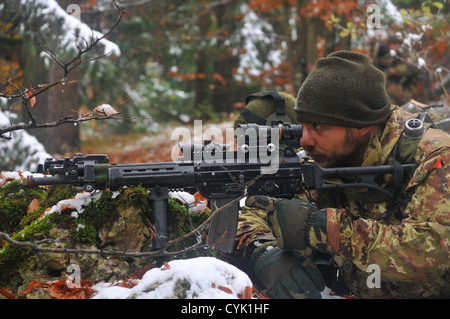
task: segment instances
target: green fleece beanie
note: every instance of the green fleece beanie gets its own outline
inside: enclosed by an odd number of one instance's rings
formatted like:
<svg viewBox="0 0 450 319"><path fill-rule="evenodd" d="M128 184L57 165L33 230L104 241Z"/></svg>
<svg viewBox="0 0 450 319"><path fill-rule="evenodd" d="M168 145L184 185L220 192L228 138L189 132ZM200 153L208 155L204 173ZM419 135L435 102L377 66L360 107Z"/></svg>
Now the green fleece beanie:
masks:
<svg viewBox="0 0 450 319"><path fill-rule="evenodd" d="M298 92L295 110L298 122L306 122L356 128L361 128L381 123L387 120L390 112L390 101L386 92L383 72L376 68L368 56L360 53L348 51L337 51L324 58L318 59L315 69L310 73Z"/></svg>

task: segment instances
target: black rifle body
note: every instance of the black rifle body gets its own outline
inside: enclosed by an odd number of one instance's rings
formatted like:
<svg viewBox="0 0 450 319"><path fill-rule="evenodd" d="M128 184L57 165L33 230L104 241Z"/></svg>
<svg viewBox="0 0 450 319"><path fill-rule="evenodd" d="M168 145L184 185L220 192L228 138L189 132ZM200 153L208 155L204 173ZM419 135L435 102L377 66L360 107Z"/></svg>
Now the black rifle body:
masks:
<svg viewBox="0 0 450 319"><path fill-rule="evenodd" d="M168 240L166 208L169 191L185 191L191 193L198 192L208 200L212 213L221 208L212 218L208 235L209 243L214 249L225 252L233 252L239 212L239 199L245 196L260 195L289 198L293 196L313 189L344 188L348 187L373 189L382 192L389 200L393 195L388 191L376 185L376 178L384 174L393 174L407 179L418 165L412 164L393 166L324 168L311 161L305 160L297 155L292 146L287 146L282 152L278 149L271 149L278 155L269 162L261 160L258 156L249 156L239 151L229 151L224 148L211 148L208 156L217 151L223 152L213 160L205 160L203 155L198 159L189 160L181 159L174 162L122 164L110 164L107 155L85 155L77 154L73 157L60 160L47 159L38 169L38 173L47 174L42 177L34 175L28 177L28 186L68 184L81 187L88 191L107 188L113 191L125 186L140 185L149 190L148 198L152 208L151 212L157 235L152 244L154 249L164 248ZM301 134L301 126L281 132L280 136L287 136L289 140L298 140ZM346 180L340 183L326 181L335 178ZM262 146L267 153L267 144ZM400 169L401 174L397 174Z"/></svg>

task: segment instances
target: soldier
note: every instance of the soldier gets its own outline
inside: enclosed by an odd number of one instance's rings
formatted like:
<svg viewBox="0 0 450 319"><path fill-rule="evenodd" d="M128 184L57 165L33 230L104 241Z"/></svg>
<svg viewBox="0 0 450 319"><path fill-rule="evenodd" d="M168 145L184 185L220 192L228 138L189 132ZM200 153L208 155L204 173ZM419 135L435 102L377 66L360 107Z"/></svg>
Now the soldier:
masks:
<svg viewBox="0 0 450 319"><path fill-rule="evenodd" d="M395 35L392 35L387 38L387 43L383 42L379 45L376 57L373 62L375 66L384 72L386 81L386 90L389 97L395 104L400 105L407 103L412 97L422 99L430 98L430 93L425 90L429 81L428 75L426 70L422 70L417 66L406 61L406 54L405 49L402 45L402 41Z"/></svg>
<svg viewBox="0 0 450 319"><path fill-rule="evenodd" d="M344 189L315 192L313 204L300 198L278 199L262 196L248 197L239 229L237 250L245 263L268 290L271 297L317 297L323 286L309 258L316 252L331 254L340 270L339 274L357 298L441 298L450 296L450 138L449 134L416 120L413 122L423 124L423 130L415 130L408 120L417 118L420 114L411 114L390 103L386 92L383 73L375 67L367 56L356 52L339 51L317 61L316 67L308 76L299 91L296 103L297 118L303 125L301 144L314 161L324 167L393 165L415 163L419 165L412 175L402 178L398 173L381 176L376 183L393 193L393 198L387 198L384 194L366 189ZM295 255L297 262L286 261L277 257L289 254ZM277 238L276 246L271 239L272 233Z"/></svg>
<svg viewBox="0 0 450 319"><path fill-rule="evenodd" d="M320 292L326 287L319 269L310 258L305 258L305 252L301 253L293 251L283 250L278 247L276 239L266 221L267 210L251 208L244 206L240 213L237 238L236 239L236 258L230 261L237 265L249 275L256 286L263 290L269 288L269 295L274 298L321 298ZM296 102L295 98L287 92L259 92L246 98L246 106L237 117L234 123L235 130L241 124L253 123L261 125L271 125L273 121L284 122L294 124L299 124L294 110ZM309 249L308 253L313 252Z"/></svg>

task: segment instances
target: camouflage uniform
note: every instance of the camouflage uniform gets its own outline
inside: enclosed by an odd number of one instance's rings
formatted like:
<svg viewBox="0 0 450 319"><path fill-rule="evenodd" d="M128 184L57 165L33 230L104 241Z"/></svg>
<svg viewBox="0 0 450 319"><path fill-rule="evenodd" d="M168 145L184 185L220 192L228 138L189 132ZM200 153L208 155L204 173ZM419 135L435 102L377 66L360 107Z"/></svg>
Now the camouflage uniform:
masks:
<svg viewBox="0 0 450 319"><path fill-rule="evenodd" d="M404 124L412 115L394 106L391 111L391 115L381 136L373 136L366 151L363 166L393 165L393 148L399 141L398 156L403 163L418 163L418 167L409 181L403 185L399 198L406 199L406 207L397 206L403 212L404 218L400 220L391 212L391 202L373 191L348 189L334 193L330 191L315 192L316 204L320 209L310 230L310 245L317 250L332 253L336 262L347 285L358 298L433 298L450 296L450 171L450 136L442 131L429 128L418 144L402 138ZM274 240L265 219L265 213L244 208L240 217L237 241L238 250L245 259L247 251L257 243ZM381 288L368 288L368 280L372 273L367 270L372 263L380 266ZM386 189L393 189L393 175L385 175L378 185Z"/></svg>

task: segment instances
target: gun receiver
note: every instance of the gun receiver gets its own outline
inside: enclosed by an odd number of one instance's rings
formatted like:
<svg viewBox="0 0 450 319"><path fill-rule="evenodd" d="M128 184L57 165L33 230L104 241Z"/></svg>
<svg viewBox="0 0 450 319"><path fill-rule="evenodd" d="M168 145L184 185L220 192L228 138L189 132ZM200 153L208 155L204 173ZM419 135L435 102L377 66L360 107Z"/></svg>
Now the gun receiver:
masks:
<svg viewBox="0 0 450 319"><path fill-rule="evenodd" d="M163 249L168 241L166 210L168 192L182 190L192 193L199 192L208 200L212 212L233 201L234 204L220 211L212 218L208 235L214 249L225 252L233 252L238 219L239 206L238 198L259 194L268 196L289 198L306 190L331 188L366 187L379 191L392 199L392 194L377 185L375 181L380 174L394 174L394 166L323 168L311 161L306 161L297 154L291 146L286 146L281 152L278 146L274 148L266 142L257 144L257 148L270 155L277 168L271 171L272 162L263 161L259 156L254 157L244 145L238 145L237 151L229 151L227 147L210 147L207 155L205 152L206 146L200 147L185 144L183 155L187 151L194 160L186 160L185 156L178 161L157 163L110 164L107 155L85 155L77 154L72 158L61 160L47 159L44 164L39 166L38 173L48 174L44 177L28 176L28 186L67 184L82 187L87 191L107 188L117 190L124 186L141 185L149 190L148 198L152 208L151 212L157 235L152 244L154 249ZM301 125L293 128L289 127L289 134L278 134L288 139L286 145L301 136ZM413 171L418 165L410 164L400 166L404 176ZM330 177L343 178L351 182L335 184L326 181ZM204 157L196 159L195 152L200 152ZM204 159L213 155L214 161Z"/></svg>

